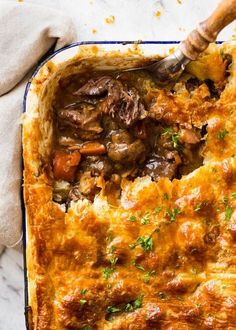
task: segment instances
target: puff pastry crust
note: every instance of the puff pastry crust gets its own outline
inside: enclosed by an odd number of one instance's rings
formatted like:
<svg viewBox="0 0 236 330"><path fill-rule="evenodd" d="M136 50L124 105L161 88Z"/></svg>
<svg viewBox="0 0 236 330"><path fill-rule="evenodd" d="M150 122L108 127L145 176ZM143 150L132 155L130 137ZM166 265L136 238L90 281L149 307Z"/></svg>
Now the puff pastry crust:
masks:
<svg viewBox="0 0 236 330"><path fill-rule="evenodd" d="M50 105L42 103L25 114L23 133L24 161L24 194L27 216L27 263L29 287L30 329L45 330L99 329L103 330L186 329L236 329L236 109L236 45L231 42L222 46L221 50L231 55L233 60L230 70L227 84L219 99L207 103L203 89L192 99L180 91L175 97L169 98L162 90L159 94L156 105L153 109L155 115L162 109L161 115L166 117L169 121L192 121L208 124L203 166L179 180L162 178L156 184L149 177L137 178L134 182L124 181L121 201L117 207L111 206L103 195L99 194L92 203L86 200L74 201L66 214L52 199L52 176L49 162L52 128L50 113L40 111ZM214 57L210 57L210 63L213 73L217 74L217 66L214 66ZM44 93L49 97L54 92L46 89ZM145 225L141 223L144 217L149 218ZM224 137L219 139L219 132L225 132ZM204 70L199 67L193 66L193 70ZM39 86L43 81L37 81L34 86ZM47 71L54 70L48 64Z"/></svg>

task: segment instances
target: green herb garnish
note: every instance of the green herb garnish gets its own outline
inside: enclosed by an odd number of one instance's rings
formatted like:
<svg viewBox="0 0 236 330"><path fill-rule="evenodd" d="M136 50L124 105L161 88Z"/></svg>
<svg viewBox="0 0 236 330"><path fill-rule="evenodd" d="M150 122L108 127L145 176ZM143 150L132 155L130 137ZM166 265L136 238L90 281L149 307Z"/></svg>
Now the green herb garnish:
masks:
<svg viewBox="0 0 236 330"><path fill-rule="evenodd" d="M114 268L109 268L107 267L103 269L103 277L106 279L108 279L114 271Z"/></svg>
<svg viewBox="0 0 236 330"><path fill-rule="evenodd" d="M234 192L230 195L235 199L236 199L236 192Z"/></svg>
<svg viewBox="0 0 236 330"><path fill-rule="evenodd" d="M167 216L169 217L171 222L174 222L176 220L177 214L178 216L181 212L181 210L179 208L175 208L171 210L168 209L166 212L166 216Z"/></svg>
<svg viewBox="0 0 236 330"><path fill-rule="evenodd" d="M81 294L85 294L89 291L86 289L81 289L80 293L81 291Z"/></svg>
<svg viewBox="0 0 236 330"><path fill-rule="evenodd" d="M171 135L173 133L173 129L170 127L166 127L168 128L164 128L162 135L164 136L169 135Z"/></svg>
<svg viewBox="0 0 236 330"><path fill-rule="evenodd" d="M217 134L217 138L220 140L224 140L225 136L230 133L229 132L229 130L228 132L225 128L224 130L218 132Z"/></svg>
<svg viewBox="0 0 236 330"><path fill-rule="evenodd" d="M201 209L202 203L199 203L199 205L198 203L194 209L194 211L199 212Z"/></svg>
<svg viewBox="0 0 236 330"><path fill-rule="evenodd" d="M116 249L116 248L113 244L109 249L109 253L113 253Z"/></svg>
<svg viewBox="0 0 236 330"><path fill-rule="evenodd" d="M147 285L150 281L150 277L155 275L155 271L151 271L147 273L144 275L144 281Z"/></svg>
<svg viewBox="0 0 236 330"><path fill-rule="evenodd" d="M232 207L229 205L227 205L225 211L225 220L228 221L231 219L232 213Z"/></svg>
<svg viewBox="0 0 236 330"><path fill-rule="evenodd" d="M135 216L133 215L131 215L129 219L129 221L134 222L138 221L137 220Z"/></svg>
<svg viewBox="0 0 236 330"><path fill-rule="evenodd" d="M106 238L106 241L110 242L114 239L113 234L109 234Z"/></svg>
<svg viewBox="0 0 236 330"><path fill-rule="evenodd" d="M132 302L127 304L124 309L127 312L133 312L134 310L142 307L143 296L139 296L137 299Z"/></svg>
<svg viewBox="0 0 236 330"><path fill-rule="evenodd" d="M141 265L136 263L136 260L134 260L132 261L132 265L133 265L138 269L142 271L145 271L144 267Z"/></svg>
<svg viewBox="0 0 236 330"><path fill-rule="evenodd" d="M160 299L165 299L166 298L166 294L163 292L159 292L158 295Z"/></svg>
<svg viewBox="0 0 236 330"><path fill-rule="evenodd" d="M136 309L142 307L143 296L141 296L137 298L133 303L134 309Z"/></svg>
<svg viewBox="0 0 236 330"><path fill-rule="evenodd" d="M224 197L223 196L222 201L225 205L226 204L228 203L228 198Z"/></svg>
<svg viewBox="0 0 236 330"><path fill-rule="evenodd" d="M112 266L115 266L118 260L118 257L112 257L109 259Z"/></svg>
<svg viewBox="0 0 236 330"><path fill-rule="evenodd" d="M173 146L176 150L177 149L181 147L181 145L179 141L179 134L175 133L171 136Z"/></svg>
<svg viewBox="0 0 236 330"><path fill-rule="evenodd" d="M142 224L144 225L149 224L150 220L149 216L150 218L150 214L148 213L146 213L141 219L141 224Z"/></svg>
<svg viewBox="0 0 236 330"><path fill-rule="evenodd" d="M146 251L150 251L154 249L153 248L154 246L152 237L148 236L142 236L137 239L137 243Z"/></svg>
<svg viewBox="0 0 236 330"><path fill-rule="evenodd" d="M79 302L82 306L83 305L88 301L84 299L80 299Z"/></svg>
<svg viewBox="0 0 236 330"><path fill-rule="evenodd" d="M163 207L156 207L154 210L155 215L156 214L159 214L161 212L162 208Z"/></svg>
<svg viewBox="0 0 236 330"><path fill-rule="evenodd" d="M139 296L137 299L131 302L126 304L124 307L108 306L106 310L106 313L111 313L126 312L133 312L134 310L142 307L143 296Z"/></svg>
<svg viewBox="0 0 236 330"><path fill-rule="evenodd" d="M163 195L163 199L165 200L169 200L169 196L168 193L165 192Z"/></svg>
<svg viewBox="0 0 236 330"><path fill-rule="evenodd" d="M121 311L121 309L117 307L113 306L108 306L106 310L107 313L116 313Z"/></svg>

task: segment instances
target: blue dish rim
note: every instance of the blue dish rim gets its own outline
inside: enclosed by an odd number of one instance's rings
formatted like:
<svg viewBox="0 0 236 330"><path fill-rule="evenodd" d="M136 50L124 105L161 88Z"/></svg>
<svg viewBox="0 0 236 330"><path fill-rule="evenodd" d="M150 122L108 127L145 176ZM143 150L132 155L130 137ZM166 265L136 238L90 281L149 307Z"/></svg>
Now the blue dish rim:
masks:
<svg viewBox="0 0 236 330"><path fill-rule="evenodd" d="M181 42L176 40L166 41L141 41L87 41L75 42L61 48L53 52L40 62L37 66L28 82L27 82L23 98L23 113L26 112L26 102L32 79L34 78L42 66L51 59L59 53L67 49L83 45L93 45L91 44L99 45L106 44L104 45L115 44L127 45L132 44L154 44L159 45L163 44L164 45L169 44L171 45L180 43ZM26 330L30 330L29 325L29 310L30 306L28 304L28 280L27 273L26 250L26 216L24 200L23 187L24 182L23 179L23 174L22 176L21 202L22 216L22 220L23 242L23 254L24 276L24 300L25 320ZM23 162L23 152L22 155L22 174L24 169ZM222 44L224 41L216 41L217 44Z"/></svg>

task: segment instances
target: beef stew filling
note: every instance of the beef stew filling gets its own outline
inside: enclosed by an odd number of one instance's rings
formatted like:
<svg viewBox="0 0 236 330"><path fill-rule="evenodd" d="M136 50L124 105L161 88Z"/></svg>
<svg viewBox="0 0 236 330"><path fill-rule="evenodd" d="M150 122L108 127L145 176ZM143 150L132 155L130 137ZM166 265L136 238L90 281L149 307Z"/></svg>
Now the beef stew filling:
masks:
<svg viewBox="0 0 236 330"><path fill-rule="evenodd" d="M153 100L152 93L157 87L152 77L145 72L134 73L130 72L118 73L99 73L91 72L85 75L73 75L60 81L53 105L55 117L55 140L52 164L55 179L54 186L54 201L68 205L72 201L84 198L92 201L103 186L103 192L114 197L119 197L121 180L125 178L131 181L137 177L148 176L155 181L162 177L175 178L180 178L202 165L203 159L201 153L203 147L206 130L189 124L184 125L178 123L170 125L162 120L157 120L149 117L149 110ZM202 83L195 78L186 83L188 89L192 90Z"/></svg>

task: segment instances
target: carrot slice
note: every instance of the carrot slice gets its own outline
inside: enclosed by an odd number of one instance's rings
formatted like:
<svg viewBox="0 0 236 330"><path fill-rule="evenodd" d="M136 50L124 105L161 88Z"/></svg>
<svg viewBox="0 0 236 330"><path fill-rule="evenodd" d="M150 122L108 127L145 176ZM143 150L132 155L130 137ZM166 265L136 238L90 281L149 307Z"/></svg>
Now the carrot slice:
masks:
<svg viewBox="0 0 236 330"><path fill-rule="evenodd" d="M66 152L61 150L57 150L54 157L53 162L53 169L54 175L56 179L61 179L67 181L73 181L75 176L76 170L81 158L81 156L79 152L67 153Z"/></svg>
<svg viewBox="0 0 236 330"><path fill-rule="evenodd" d="M106 149L104 145L98 142L89 142L82 146L81 150L80 148L80 153L86 155L98 155L106 153Z"/></svg>

